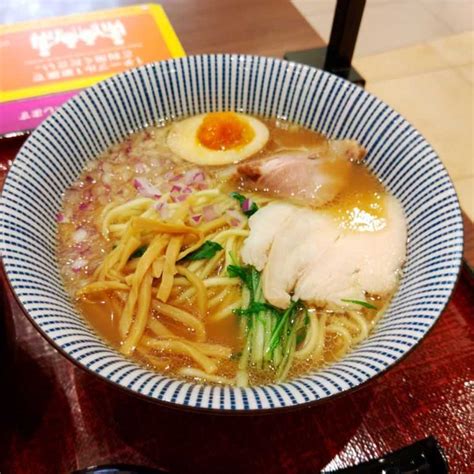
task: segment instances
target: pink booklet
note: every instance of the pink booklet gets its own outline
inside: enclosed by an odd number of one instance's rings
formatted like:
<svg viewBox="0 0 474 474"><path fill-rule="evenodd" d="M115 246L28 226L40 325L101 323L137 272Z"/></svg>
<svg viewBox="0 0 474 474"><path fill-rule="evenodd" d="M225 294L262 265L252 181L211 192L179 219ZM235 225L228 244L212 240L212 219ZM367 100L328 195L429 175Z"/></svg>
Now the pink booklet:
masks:
<svg viewBox="0 0 474 474"><path fill-rule="evenodd" d="M119 72L147 63L170 58L184 56L184 51L161 5L144 4L140 5L9 25L0 25L0 132L0 136L11 136L27 132L35 128L51 113L80 90Z"/></svg>

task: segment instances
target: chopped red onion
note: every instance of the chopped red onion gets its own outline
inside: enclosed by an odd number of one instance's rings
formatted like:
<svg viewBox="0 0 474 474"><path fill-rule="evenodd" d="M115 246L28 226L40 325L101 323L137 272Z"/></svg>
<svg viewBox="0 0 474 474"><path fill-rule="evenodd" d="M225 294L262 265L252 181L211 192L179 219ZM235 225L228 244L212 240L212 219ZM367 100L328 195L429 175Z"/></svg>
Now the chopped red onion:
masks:
<svg viewBox="0 0 474 474"><path fill-rule="evenodd" d="M250 198L246 198L243 202L241 206L242 211L244 212L248 212L251 208L253 204L253 202Z"/></svg>
<svg viewBox="0 0 474 474"><path fill-rule="evenodd" d="M182 188L180 185L173 185L170 191L172 193L176 193L181 192Z"/></svg>
<svg viewBox="0 0 474 474"><path fill-rule="evenodd" d="M191 216L191 219L192 223L197 224L199 224L201 221L203 216L200 214L195 215Z"/></svg>
<svg viewBox="0 0 474 474"><path fill-rule="evenodd" d="M190 169L192 170L188 170L182 177L182 181L185 185L189 185L193 183L195 174L196 174L197 170L198 169Z"/></svg>
<svg viewBox="0 0 474 474"><path fill-rule="evenodd" d="M81 202L78 207L79 210L82 211L86 210L89 206L89 203Z"/></svg>
<svg viewBox="0 0 474 474"><path fill-rule="evenodd" d="M207 222L211 221L217 218L218 214L214 206L215 205L207 205L209 206L205 206L202 210L204 219Z"/></svg>
<svg viewBox="0 0 474 474"><path fill-rule="evenodd" d="M149 197L159 199L162 195L161 191L157 187L153 185L145 178L134 178L133 183L134 187L136 188L139 193L145 197Z"/></svg>
<svg viewBox="0 0 474 474"><path fill-rule="evenodd" d="M229 220L230 225L235 227L240 225L242 222L243 218L240 212L237 211L232 209L226 210L226 214L230 217L230 222Z"/></svg>
<svg viewBox="0 0 474 474"><path fill-rule="evenodd" d="M194 188L197 190L203 190L208 189L208 184L205 182L199 182L194 184Z"/></svg>
<svg viewBox="0 0 474 474"><path fill-rule="evenodd" d="M178 175L173 175L169 180L173 182L180 180L183 176L183 174L176 174Z"/></svg>
<svg viewBox="0 0 474 474"><path fill-rule="evenodd" d="M77 258L72 264L71 268L73 272L77 273L78 272L87 265L87 260L81 257Z"/></svg>
<svg viewBox="0 0 474 474"><path fill-rule="evenodd" d="M202 171L198 171L194 176L193 178L193 182L195 183L199 183L205 181L205 176L203 172Z"/></svg>
<svg viewBox="0 0 474 474"><path fill-rule="evenodd" d="M171 198L173 202L182 202L188 198L188 195L186 194L174 194L176 195L172 195Z"/></svg>
<svg viewBox="0 0 474 474"><path fill-rule="evenodd" d="M63 213L60 212L56 214L56 222L61 223L59 222L64 222L65 218Z"/></svg>

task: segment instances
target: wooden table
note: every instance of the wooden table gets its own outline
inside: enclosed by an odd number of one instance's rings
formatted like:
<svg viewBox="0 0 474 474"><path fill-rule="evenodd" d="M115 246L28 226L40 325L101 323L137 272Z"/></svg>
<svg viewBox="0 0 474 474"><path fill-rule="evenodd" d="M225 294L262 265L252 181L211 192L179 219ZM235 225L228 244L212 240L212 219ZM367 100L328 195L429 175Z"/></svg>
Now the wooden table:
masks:
<svg viewBox="0 0 474 474"><path fill-rule="evenodd" d="M75 367L48 345L29 323L6 288L0 295L5 303L2 320L11 334L10 312L16 328L15 359L3 357L0 397L0 473L64 473L91 465L111 462L132 463L165 468L173 472L204 472L283 473L318 472L325 467L330 470L355 464L399 448L431 434L436 436L445 451L453 474L473 472L472 421L474 338L474 300L467 270L461 277L452 299L440 321L415 351L391 371L356 392L314 407L283 414L245 417L208 415L164 409L122 393ZM321 45L322 41L289 2L281 0L240 1L220 0L168 0L162 2L188 54L207 52L234 52L281 56L284 52ZM16 21L134 3L124 1L83 3L66 0L47 0L39 11L17 8L15 0L4 0L0 14L4 15L3 21ZM8 167L24 139L12 139L0 141L0 181L4 179ZM466 252L468 257L474 258L474 241L471 223L467 220Z"/></svg>

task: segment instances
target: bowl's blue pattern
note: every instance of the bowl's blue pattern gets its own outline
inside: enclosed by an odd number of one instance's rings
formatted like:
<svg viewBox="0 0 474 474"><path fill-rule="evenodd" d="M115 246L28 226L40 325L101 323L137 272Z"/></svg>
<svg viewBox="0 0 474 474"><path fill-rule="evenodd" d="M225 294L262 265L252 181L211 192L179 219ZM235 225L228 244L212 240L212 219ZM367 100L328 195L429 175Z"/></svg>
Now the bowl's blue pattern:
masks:
<svg viewBox="0 0 474 474"><path fill-rule="evenodd" d="M208 55L167 61L148 65L114 77L80 93L42 124L25 143L8 174L0 204L0 248L8 278L19 300L42 333L78 363L108 380L153 399L194 407L227 410L249 410L291 406L323 399L356 387L388 368L413 348L434 324L449 299L460 268L463 238L461 212L453 186L445 169L431 147L415 129L388 106L362 89L320 70L275 59L236 55ZM356 139L368 149L367 163L389 190L401 200L408 220L408 258L400 288L387 312L370 337L343 360L320 371L282 384L245 388L208 386L171 379L144 369L104 344L77 313L63 288L55 255L56 237L55 216L60 207L63 191L78 177L86 162L129 134L146 126L192 114L226 109L287 119L336 138L347 137Z"/></svg>

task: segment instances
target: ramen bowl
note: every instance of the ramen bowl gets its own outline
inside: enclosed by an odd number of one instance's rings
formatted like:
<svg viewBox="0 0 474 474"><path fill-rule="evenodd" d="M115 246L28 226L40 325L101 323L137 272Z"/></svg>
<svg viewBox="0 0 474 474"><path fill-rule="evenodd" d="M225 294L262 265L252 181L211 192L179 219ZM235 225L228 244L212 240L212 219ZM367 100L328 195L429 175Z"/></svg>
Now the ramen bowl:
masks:
<svg viewBox="0 0 474 474"><path fill-rule="evenodd" d="M463 239L461 212L455 190L445 169L431 146L404 118L371 94L335 76L314 68L269 58L237 55L204 55L150 64L113 77L81 92L50 117L29 137L16 158L6 179L0 205L1 221L0 247L7 276L20 305L41 334L64 355L79 366L115 385L151 400L176 406L221 411L263 411L315 403L357 388L393 366L419 343L439 318L452 292L460 267ZM368 338L338 362L287 382L245 388L209 385L174 379L149 370L125 357L102 340L77 312L63 286L55 253L57 234L56 216L60 208L63 193L77 178L88 161L132 132L182 117L218 110L234 110L265 117L275 117L296 123L334 138L354 138L367 149L366 164L390 192L401 201L406 217L408 230L407 259L399 288L382 318Z"/></svg>

